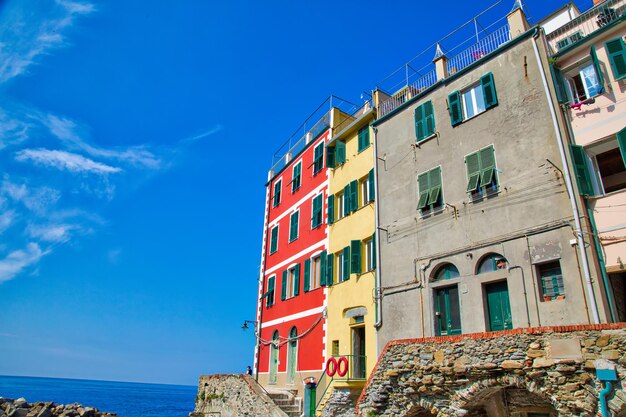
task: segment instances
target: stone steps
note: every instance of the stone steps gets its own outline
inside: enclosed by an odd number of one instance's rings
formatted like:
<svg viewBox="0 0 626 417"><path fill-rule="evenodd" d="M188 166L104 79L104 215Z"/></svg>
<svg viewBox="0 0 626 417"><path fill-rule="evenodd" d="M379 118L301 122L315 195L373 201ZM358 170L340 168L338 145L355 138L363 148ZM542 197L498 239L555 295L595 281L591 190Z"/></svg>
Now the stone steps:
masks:
<svg viewBox="0 0 626 417"><path fill-rule="evenodd" d="M288 392L273 391L275 392L268 392L269 397L273 400L276 405L289 417L297 417L301 416L302 412L300 404L299 398Z"/></svg>

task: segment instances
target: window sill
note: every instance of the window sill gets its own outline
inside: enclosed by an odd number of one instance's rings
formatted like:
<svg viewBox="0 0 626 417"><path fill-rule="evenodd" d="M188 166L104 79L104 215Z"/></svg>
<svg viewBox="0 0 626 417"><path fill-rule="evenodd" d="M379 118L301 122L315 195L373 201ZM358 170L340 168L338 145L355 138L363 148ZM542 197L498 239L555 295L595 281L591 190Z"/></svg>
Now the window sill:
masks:
<svg viewBox="0 0 626 417"><path fill-rule="evenodd" d="M498 196L501 192L500 186L496 191L492 191L478 196L472 196L471 192L466 193L469 195L469 203L474 204L479 203L494 197Z"/></svg>
<svg viewBox="0 0 626 417"><path fill-rule="evenodd" d="M357 154L359 154L363 152L364 151L368 150L371 146L371 144L366 147L362 149L358 150Z"/></svg>
<svg viewBox="0 0 626 417"><path fill-rule="evenodd" d="M444 211L446 207L444 203L442 205L435 208L430 209L426 210L421 209L417 209L420 213L421 218L423 219L440 214Z"/></svg>
<svg viewBox="0 0 626 417"><path fill-rule="evenodd" d="M294 242L298 240L298 237L294 238L293 240L289 240L288 242L289 244Z"/></svg>
<svg viewBox="0 0 626 417"><path fill-rule="evenodd" d="M415 145L418 147L419 147L424 143L438 136L438 131L435 131L434 133L428 136L418 140L417 138L416 141Z"/></svg>

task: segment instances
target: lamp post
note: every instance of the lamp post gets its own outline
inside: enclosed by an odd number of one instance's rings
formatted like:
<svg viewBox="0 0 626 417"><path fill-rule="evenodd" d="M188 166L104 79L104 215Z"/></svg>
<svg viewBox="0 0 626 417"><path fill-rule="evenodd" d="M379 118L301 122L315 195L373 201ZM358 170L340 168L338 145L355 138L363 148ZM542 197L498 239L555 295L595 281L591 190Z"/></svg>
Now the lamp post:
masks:
<svg viewBox="0 0 626 417"><path fill-rule="evenodd" d="M257 321L253 320L244 320L243 324L241 327L242 330L245 331L249 328L249 324L252 324L254 328L255 338L256 338L255 343L258 347L259 344L259 335L257 332ZM257 349L256 356L255 360L257 365L255 371L255 379L258 383L258 360L259 362L258 353L258 348Z"/></svg>

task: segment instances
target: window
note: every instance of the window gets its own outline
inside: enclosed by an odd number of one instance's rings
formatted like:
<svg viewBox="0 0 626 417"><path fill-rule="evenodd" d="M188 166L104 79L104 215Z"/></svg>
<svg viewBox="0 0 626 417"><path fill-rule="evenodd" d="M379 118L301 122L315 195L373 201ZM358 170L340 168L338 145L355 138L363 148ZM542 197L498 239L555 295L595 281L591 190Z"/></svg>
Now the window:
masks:
<svg viewBox="0 0 626 417"><path fill-rule="evenodd" d="M335 196L331 194L331 195L328 196L327 201L327 212L328 224L330 224L334 223L335 219Z"/></svg>
<svg viewBox="0 0 626 417"><path fill-rule="evenodd" d="M281 197L282 179L275 182L273 192L274 190L273 199L273 207L277 207L280 203Z"/></svg>
<svg viewBox="0 0 626 417"><path fill-rule="evenodd" d="M359 208L358 201L358 180L354 180L349 183L347 187L349 186L349 212L353 212L355 211ZM345 196L345 192L344 190L344 194Z"/></svg>
<svg viewBox="0 0 626 417"><path fill-rule="evenodd" d="M578 103L584 101L601 93L603 90L599 82L596 72L592 63L589 63L565 74L566 86L566 90L570 103Z"/></svg>
<svg viewBox="0 0 626 417"><path fill-rule="evenodd" d="M473 200L479 199L487 195L498 191L498 176L496 170L495 152L493 146L488 146L478 151L466 156L465 160L468 180L467 192L471 194Z"/></svg>
<svg viewBox="0 0 626 417"><path fill-rule="evenodd" d="M271 229L270 254L272 254L276 252L278 247L278 233L279 229L278 228L278 224Z"/></svg>
<svg viewBox="0 0 626 417"><path fill-rule="evenodd" d="M336 165L340 165L345 163L346 161L346 150L345 141L339 140L338 139L335 143L335 161Z"/></svg>
<svg viewBox="0 0 626 417"><path fill-rule="evenodd" d="M605 47L609 58L612 71L615 80L618 80L626 78L626 45L622 37L609 41L605 43Z"/></svg>
<svg viewBox="0 0 626 417"><path fill-rule="evenodd" d="M369 126L365 126L358 131L358 152L360 152L364 150L370 146L370 137Z"/></svg>
<svg viewBox="0 0 626 417"><path fill-rule="evenodd" d="M285 300L299 295L300 269L300 263L295 265L287 270L283 271L282 278L282 287L281 300Z"/></svg>
<svg viewBox="0 0 626 417"><path fill-rule="evenodd" d="M345 210L345 203L344 192L341 192L336 195L337 213L337 219L341 219L342 218L346 215Z"/></svg>
<svg viewBox="0 0 626 417"><path fill-rule="evenodd" d="M361 251L362 253L361 244L361 240L352 240L350 247L351 258L350 267L351 273L360 274L362 270L361 266Z"/></svg>
<svg viewBox="0 0 626 417"><path fill-rule="evenodd" d="M292 187L292 193L293 193L299 189L301 185L301 173L302 161L299 161L298 163L294 165L292 172L292 178L293 178L291 183Z"/></svg>
<svg viewBox="0 0 626 417"><path fill-rule="evenodd" d="M436 281L458 278L460 275L458 269L452 263L447 263L438 268L433 276L433 280Z"/></svg>
<svg viewBox="0 0 626 417"><path fill-rule="evenodd" d="M297 239L298 238L299 216L299 210L291 214L290 219L290 227L289 242L291 242Z"/></svg>
<svg viewBox="0 0 626 417"><path fill-rule="evenodd" d="M332 356L339 356L339 340L333 340L331 346L332 346L331 351Z"/></svg>
<svg viewBox="0 0 626 417"><path fill-rule="evenodd" d="M313 229L321 225L323 220L322 211L322 207L323 203L322 202L323 195L324 194L320 193L312 199L312 211L311 228Z"/></svg>
<svg viewBox="0 0 626 417"><path fill-rule="evenodd" d="M359 185L361 190L361 206L363 206L368 205L370 201L369 196L369 191L370 187L369 184L369 178L370 177L366 176L359 181Z"/></svg>
<svg viewBox="0 0 626 417"><path fill-rule="evenodd" d="M364 247L365 261L365 272L373 271L376 267L375 239L375 235L370 238L366 239L363 243Z"/></svg>
<svg viewBox="0 0 626 417"><path fill-rule="evenodd" d="M560 263L559 260L537 265L537 274L540 280L542 296L544 301L549 301L557 299L564 298L564 287Z"/></svg>
<svg viewBox="0 0 626 417"><path fill-rule="evenodd" d="M438 167L418 175L419 197L417 208L424 213L443 206L442 187L441 168Z"/></svg>
<svg viewBox="0 0 626 417"><path fill-rule="evenodd" d="M323 167L324 149L324 142L319 143L314 149L314 153L313 174L315 175L321 171Z"/></svg>
<svg viewBox="0 0 626 417"><path fill-rule="evenodd" d="M350 261L351 263L350 254L350 246L346 247L335 255L337 268L337 282L344 282L350 278Z"/></svg>
<svg viewBox="0 0 626 417"><path fill-rule="evenodd" d="M477 269L477 274L479 274L501 270L505 270L508 265L508 261L501 255L495 253L491 253L483 257L480 262Z"/></svg>
<svg viewBox="0 0 626 417"><path fill-rule="evenodd" d="M274 275L270 277L269 277L267 285L267 290L265 294L264 295L266 303L266 308L267 308L271 307L274 303L275 283L275 275Z"/></svg>
<svg viewBox="0 0 626 417"><path fill-rule="evenodd" d="M317 256L312 258L311 263L311 267L310 284L309 289L315 289L321 286L321 256Z"/></svg>
<svg viewBox="0 0 626 417"><path fill-rule="evenodd" d="M435 122L433 106L432 101L427 101L429 102L424 103L416 108L414 113L415 123L416 141L419 142L426 139L431 136L435 133Z"/></svg>
<svg viewBox="0 0 626 417"><path fill-rule="evenodd" d="M585 195L600 195L624 189L626 188L626 128L616 134L616 140L611 139L607 141L590 145L584 148L578 146L572 147L573 156L579 185L582 181L583 187L581 194ZM591 171L596 175L590 175ZM592 181L587 183L584 181ZM584 190L587 194L583 194Z"/></svg>
<svg viewBox="0 0 626 417"><path fill-rule="evenodd" d="M588 158L583 147L582 146L570 144L570 148L573 166L580 195L587 196L594 195L593 185L592 185L590 172L588 166Z"/></svg>
<svg viewBox="0 0 626 417"><path fill-rule="evenodd" d="M480 83L461 91L455 91L448 96L448 103L451 121L452 126L457 126L465 120L469 119L491 108L497 106L498 102L494 79L492 73L488 73L480 78Z"/></svg>
<svg viewBox="0 0 626 417"><path fill-rule="evenodd" d="M558 41L556 45L558 50L562 49L577 42L583 38L582 33L580 32L576 32L576 33L569 35L566 37Z"/></svg>

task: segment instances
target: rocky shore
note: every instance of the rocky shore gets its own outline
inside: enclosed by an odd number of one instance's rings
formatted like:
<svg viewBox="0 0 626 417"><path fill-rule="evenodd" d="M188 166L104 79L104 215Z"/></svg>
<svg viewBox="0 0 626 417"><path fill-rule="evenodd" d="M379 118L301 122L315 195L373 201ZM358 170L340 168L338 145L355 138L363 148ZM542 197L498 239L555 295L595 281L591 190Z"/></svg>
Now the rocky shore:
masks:
<svg viewBox="0 0 626 417"><path fill-rule="evenodd" d="M0 417L117 417L117 414L102 412L92 407L89 407L76 403L65 405L58 404L51 402L44 402L28 403L23 397L15 400L6 398L0 398Z"/></svg>

